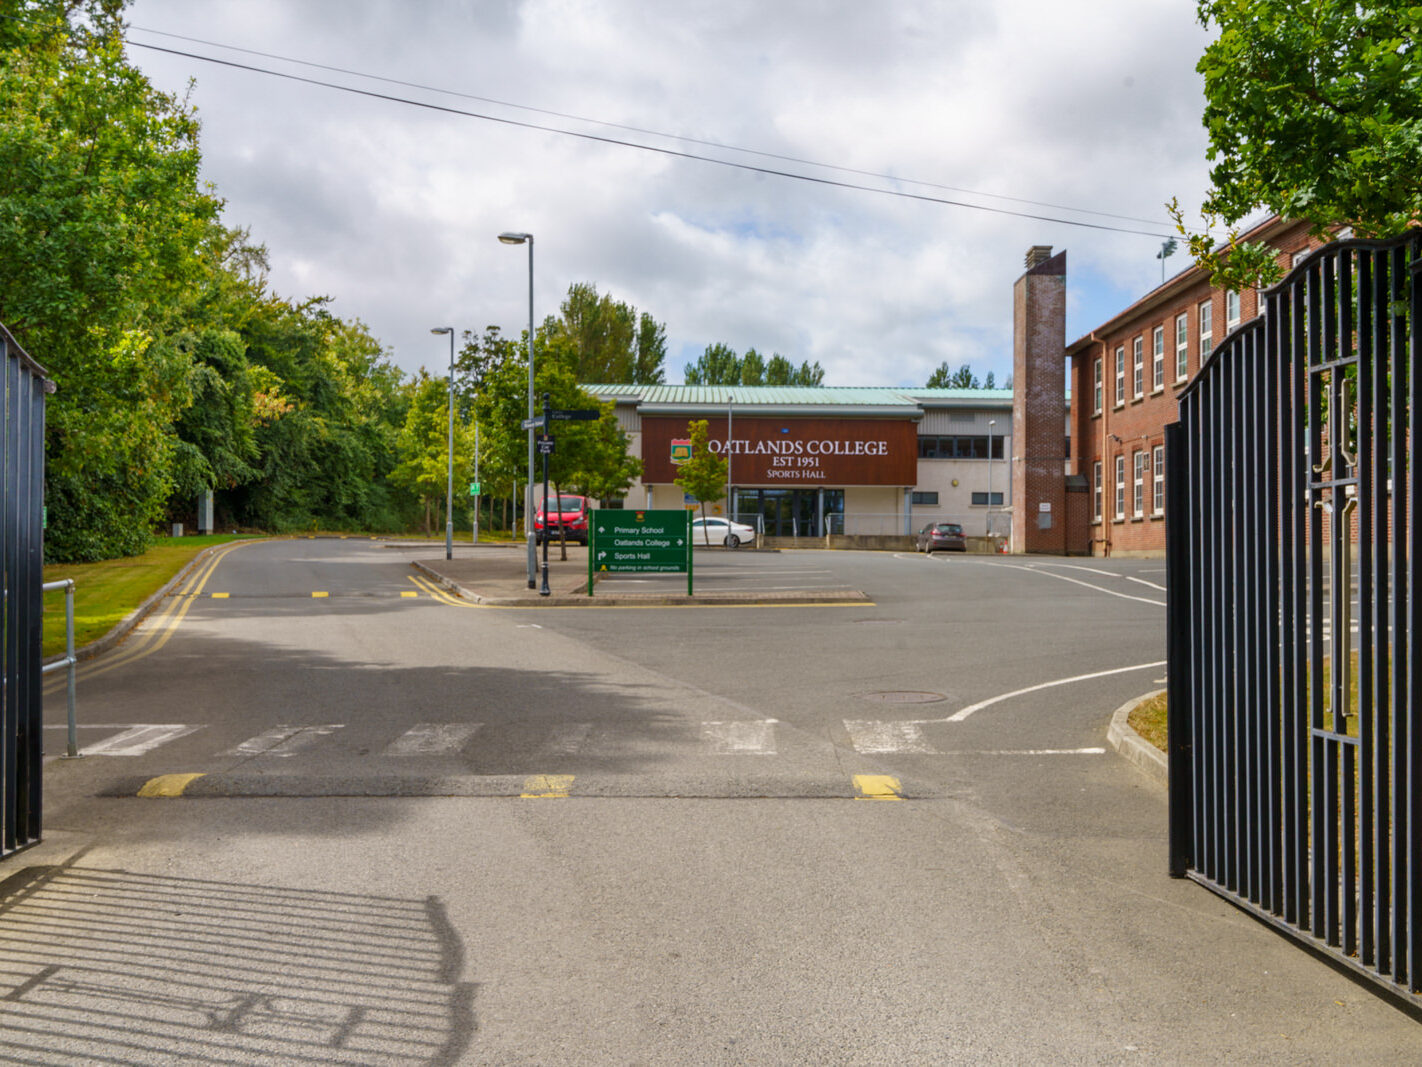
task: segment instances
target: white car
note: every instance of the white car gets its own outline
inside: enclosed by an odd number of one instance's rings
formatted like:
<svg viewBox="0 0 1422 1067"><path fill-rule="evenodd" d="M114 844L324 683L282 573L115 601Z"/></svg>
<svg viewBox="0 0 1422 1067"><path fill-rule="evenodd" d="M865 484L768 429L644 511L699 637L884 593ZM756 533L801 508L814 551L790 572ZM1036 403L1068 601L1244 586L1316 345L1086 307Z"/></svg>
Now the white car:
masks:
<svg viewBox="0 0 1422 1067"><path fill-rule="evenodd" d="M742 542L753 542L756 535L755 528L743 523L735 522L719 517L693 519L692 525L692 539L694 545L723 544L728 548L737 548Z"/></svg>

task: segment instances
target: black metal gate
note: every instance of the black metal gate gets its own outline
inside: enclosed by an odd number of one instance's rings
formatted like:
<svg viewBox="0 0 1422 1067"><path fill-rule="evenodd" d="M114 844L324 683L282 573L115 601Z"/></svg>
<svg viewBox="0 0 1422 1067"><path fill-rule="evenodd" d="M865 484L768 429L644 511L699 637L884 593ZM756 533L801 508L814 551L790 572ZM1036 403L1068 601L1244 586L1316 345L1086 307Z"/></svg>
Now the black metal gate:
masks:
<svg viewBox="0 0 1422 1067"><path fill-rule="evenodd" d="M1383 242L1345 240L1314 252L1267 294L1267 313L1230 334L1180 399L1180 421L1167 429L1171 873L1199 881L1317 949L1410 999L1422 986L1422 743L1418 564L1422 557L1417 501L1422 482L1411 464L1412 427L1417 425L1422 303L1422 234Z"/></svg>
<svg viewBox="0 0 1422 1067"><path fill-rule="evenodd" d="M3 668L3 696L0 700L0 858L40 839L41 816L42 702L41 698L44 424L45 372L17 344L5 328L0 325L0 349L3 355L3 425L0 429L0 504L4 515L0 525L0 590L3 594L3 611L0 615L0 657Z"/></svg>

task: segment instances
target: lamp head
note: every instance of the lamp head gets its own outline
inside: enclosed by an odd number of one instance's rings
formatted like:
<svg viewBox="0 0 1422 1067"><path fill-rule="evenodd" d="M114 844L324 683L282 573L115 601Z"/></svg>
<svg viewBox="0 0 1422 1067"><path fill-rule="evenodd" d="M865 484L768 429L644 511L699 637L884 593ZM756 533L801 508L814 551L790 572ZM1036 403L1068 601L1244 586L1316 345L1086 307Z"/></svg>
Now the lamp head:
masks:
<svg viewBox="0 0 1422 1067"><path fill-rule="evenodd" d="M439 327L437 328L431 328L430 332L437 335L452 334L454 331L452 327Z"/></svg>
<svg viewBox="0 0 1422 1067"><path fill-rule="evenodd" d="M532 235L528 233L516 232L505 232L498 235L498 240L503 243L511 245L517 245L522 244L532 239Z"/></svg>

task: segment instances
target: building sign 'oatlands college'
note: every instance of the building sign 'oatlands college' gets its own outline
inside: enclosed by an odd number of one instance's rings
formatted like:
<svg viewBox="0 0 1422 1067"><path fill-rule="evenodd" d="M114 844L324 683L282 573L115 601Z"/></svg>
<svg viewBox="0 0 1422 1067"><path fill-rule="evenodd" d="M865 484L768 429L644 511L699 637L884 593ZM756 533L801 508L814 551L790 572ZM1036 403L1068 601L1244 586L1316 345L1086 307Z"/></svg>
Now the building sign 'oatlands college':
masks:
<svg viewBox="0 0 1422 1067"><path fill-rule="evenodd" d="M737 486L913 486L917 478L917 426L910 420L811 418L781 419L748 417L733 419L734 437L727 443L727 419L708 419L710 449L731 462L731 479ZM672 482L677 474L671 459L671 442L686 437L687 418L642 417L644 480L649 483Z"/></svg>

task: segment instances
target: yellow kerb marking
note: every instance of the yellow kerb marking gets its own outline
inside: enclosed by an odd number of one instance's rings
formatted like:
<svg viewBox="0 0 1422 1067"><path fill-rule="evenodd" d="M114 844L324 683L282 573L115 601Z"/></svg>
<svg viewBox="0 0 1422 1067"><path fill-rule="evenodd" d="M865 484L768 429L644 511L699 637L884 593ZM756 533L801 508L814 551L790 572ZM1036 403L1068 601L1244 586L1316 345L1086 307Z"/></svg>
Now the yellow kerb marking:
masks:
<svg viewBox="0 0 1422 1067"><path fill-rule="evenodd" d="M169 798L182 796L188 785L195 780L204 776L202 773L186 773L162 775L151 779L143 785L136 795L141 798Z"/></svg>
<svg viewBox="0 0 1422 1067"><path fill-rule="evenodd" d="M417 598L420 594L416 591L402 591L400 595L403 598Z"/></svg>
<svg viewBox="0 0 1422 1067"><path fill-rule="evenodd" d="M313 598L326 598L330 596L329 592L318 591L311 594Z"/></svg>
<svg viewBox="0 0 1422 1067"><path fill-rule="evenodd" d="M568 798L575 775L531 775L524 780L521 798Z"/></svg>
<svg viewBox="0 0 1422 1067"><path fill-rule="evenodd" d="M226 592L216 592L211 594L212 598L217 599L225 599L230 597L230 594Z"/></svg>
<svg viewBox="0 0 1422 1067"><path fill-rule="evenodd" d="M900 782L896 777L884 775L855 775L853 780L857 795L856 799L881 800L902 800Z"/></svg>

